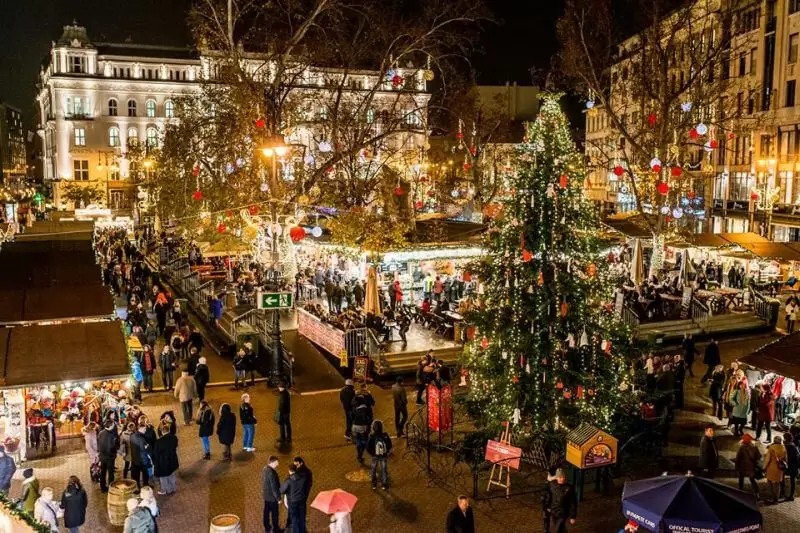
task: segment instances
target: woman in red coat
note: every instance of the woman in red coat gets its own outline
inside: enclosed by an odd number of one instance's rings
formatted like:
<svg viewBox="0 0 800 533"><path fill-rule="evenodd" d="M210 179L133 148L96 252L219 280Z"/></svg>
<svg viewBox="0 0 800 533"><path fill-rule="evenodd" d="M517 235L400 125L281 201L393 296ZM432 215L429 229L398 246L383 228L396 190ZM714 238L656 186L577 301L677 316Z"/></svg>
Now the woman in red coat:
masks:
<svg viewBox="0 0 800 533"><path fill-rule="evenodd" d="M758 419L756 431L756 440L760 440L760 437L763 427L766 427L767 444L772 442L771 428L771 424L774 419L775 398L768 384L761 384L761 394L759 398L758 409Z"/></svg>

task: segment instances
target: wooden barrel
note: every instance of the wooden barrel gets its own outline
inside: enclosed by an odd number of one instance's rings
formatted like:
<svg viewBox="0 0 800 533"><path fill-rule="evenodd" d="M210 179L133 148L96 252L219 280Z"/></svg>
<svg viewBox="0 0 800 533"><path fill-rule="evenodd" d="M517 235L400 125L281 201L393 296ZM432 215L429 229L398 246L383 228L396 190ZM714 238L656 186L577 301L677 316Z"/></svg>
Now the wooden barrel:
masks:
<svg viewBox="0 0 800 533"><path fill-rule="evenodd" d="M241 533L242 530L240 520L238 516L231 514L224 514L215 516L211 520L209 533Z"/></svg>
<svg viewBox="0 0 800 533"><path fill-rule="evenodd" d="M138 488L135 481L128 479L120 479L111 483L109 487L107 501L107 510L110 523L115 526L123 526L128 513L127 506L127 502L130 498L135 497L134 491Z"/></svg>

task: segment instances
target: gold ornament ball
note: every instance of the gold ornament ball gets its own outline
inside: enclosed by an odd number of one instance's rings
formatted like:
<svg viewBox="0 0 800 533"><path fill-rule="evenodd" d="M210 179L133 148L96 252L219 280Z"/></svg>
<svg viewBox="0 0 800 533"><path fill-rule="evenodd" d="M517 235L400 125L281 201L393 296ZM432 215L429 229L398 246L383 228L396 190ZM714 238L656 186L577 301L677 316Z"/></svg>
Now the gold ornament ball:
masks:
<svg viewBox="0 0 800 533"><path fill-rule="evenodd" d="M431 70L425 70L424 77L425 80L428 81L433 81L435 77L434 72Z"/></svg>
<svg viewBox="0 0 800 533"><path fill-rule="evenodd" d="M257 236L257 231L258 231L256 226L251 224L244 227L242 231L242 238L246 241L250 241L254 240Z"/></svg>
<svg viewBox="0 0 800 533"><path fill-rule="evenodd" d="M298 198L298 203L301 205L308 205L310 202L310 198L306 195L300 195Z"/></svg>

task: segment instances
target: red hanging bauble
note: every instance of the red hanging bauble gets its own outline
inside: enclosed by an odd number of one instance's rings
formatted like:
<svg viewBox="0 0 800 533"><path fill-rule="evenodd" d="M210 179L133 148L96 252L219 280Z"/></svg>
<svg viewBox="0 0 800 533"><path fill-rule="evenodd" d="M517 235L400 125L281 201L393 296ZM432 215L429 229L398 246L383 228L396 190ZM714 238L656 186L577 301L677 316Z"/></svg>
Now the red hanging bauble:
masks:
<svg viewBox="0 0 800 533"><path fill-rule="evenodd" d="M666 182L659 182L657 186L657 190L659 194L666 195L669 193L670 188L668 183Z"/></svg>
<svg viewBox="0 0 800 533"><path fill-rule="evenodd" d="M539 271L537 279L537 284L541 286L542 285L544 284L543 272Z"/></svg>
<svg viewBox="0 0 800 533"><path fill-rule="evenodd" d="M662 169L662 166L658 164L652 166L652 169L654 173L660 173Z"/></svg>
<svg viewBox="0 0 800 533"><path fill-rule="evenodd" d="M719 147L719 143L717 139L711 139L709 142L709 144L710 148L715 149L716 149Z"/></svg>
<svg viewBox="0 0 800 533"><path fill-rule="evenodd" d="M203 198L203 194L200 190L196 190L192 195L192 198L197 201L202 200Z"/></svg>
<svg viewBox="0 0 800 533"><path fill-rule="evenodd" d="M559 180L559 184L562 189L566 189L568 186L568 176L562 174Z"/></svg>
<svg viewBox="0 0 800 533"><path fill-rule="evenodd" d="M394 194L397 196L401 196L404 194L404 190L400 187L399 186L394 189Z"/></svg>
<svg viewBox="0 0 800 533"><path fill-rule="evenodd" d="M621 177L624 173L624 168L621 166L618 165L614 167L613 172L616 176Z"/></svg>
<svg viewBox="0 0 800 533"><path fill-rule="evenodd" d="M562 390L564 387L564 386L563 382L560 381L556 383L556 387L558 390Z"/></svg>
<svg viewBox="0 0 800 533"><path fill-rule="evenodd" d="M262 118L260 118L255 121L255 126L260 129L266 128L265 127L265 120Z"/></svg>
<svg viewBox="0 0 800 533"><path fill-rule="evenodd" d="M416 201L415 204L415 208L418 209L422 209L424 205L425 204L421 201Z"/></svg>
<svg viewBox="0 0 800 533"><path fill-rule="evenodd" d="M470 148L470 152L472 156L475 156L476 152L476 146L474 145L473 144Z"/></svg>
<svg viewBox="0 0 800 533"><path fill-rule="evenodd" d="M682 173L682 171L681 167L676 166L672 166L674 167L671 167L671 175L674 177L680 177Z"/></svg>
<svg viewBox="0 0 800 533"><path fill-rule="evenodd" d="M489 344L489 342L487 338L485 337L483 337L480 344L482 349L484 349L488 348Z"/></svg>
<svg viewBox="0 0 800 533"><path fill-rule="evenodd" d="M403 84L403 77L398 74L396 74L392 77L391 81L393 86L397 87Z"/></svg>
<svg viewBox="0 0 800 533"><path fill-rule="evenodd" d="M734 139L736 137L735 133L732 132L728 134L728 139Z"/></svg>
<svg viewBox="0 0 800 533"><path fill-rule="evenodd" d="M200 168L199 164L195 163L193 166L192 171L192 175L196 177L198 176L200 172Z"/></svg>
<svg viewBox="0 0 800 533"><path fill-rule="evenodd" d="M692 128L689 132L689 136L691 139L695 139L699 137L699 135L698 131L694 128Z"/></svg>
<svg viewBox="0 0 800 533"><path fill-rule="evenodd" d="M583 398L584 394L584 388L582 385L578 385L576 388L576 395L578 399L579 399Z"/></svg>
<svg viewBox="0 0 800 533"><path fill-rule="evenodd" d="M568 389L566 390L564 390L563 395L565 399L570 399L572 395L571 391Z"/></svg>
<svg viewBox="0 0 800 533"><path fill-rule="evenodd" d="M293 226L289 231L289 236L293 242L298 242L304 239L306 234L305 229L300 226Z"/></svg>
<svg viewBox="0 0 800 533"><path fill-rule="evenodd" d="M462 140L464 137L464 136L463 132L459 132L461 131L457 132L456 137L458 140Z"/></svg>
<svg viewBox="0 0 800 533"><path fill-rule="evenodd" d="M512 379L512 383L516 384L517 383L519 382L519 378L517 376L513 376Z"/></svg>
<svg viewBox="0 0 800 533"><path fill-rule="evenodd" d="M227 229L225 224L223 223L219 223L216 228L219 233L224 233L226 230Z"/></svg>
<svg viewBox="0 0 800 533"><path fill-rule="evenodd" d="M755 192L752 192L750 196L751 200L755 201L759 199L759 194Z"/></svg>
<svg viewBox="0 0 800 533"><path fill-rule="evenodd" d="M651 113L648 117L648 122L650 125L654 125L656 122L657 121L657 117L655 113Z"/></svg>
<svg viewBox="0 0 800 533"><path fill-rule="evenodd" d="M565 318L569 310L569 304L566 302L562 302L560 306L560 314L562 318Z"/></svg>
<svg viewBox="0 0 800 533"><path fill-rule="evenodd" d="M259 212L259 206L257 205L251 205L248 209L249 212L251 216L256 216Z"/></svg>
<svg viewBox="0 0 800 533"><path fill-rule="evenodd" d="M472 166L468 163L464 163L463 166L464 171L469 171L471 167Z"/></svg>
<svg viewBox="0 0 800 533"><path fill-rule="evenodd" d="M524 249L522 251L522 258L523 262L529 262L533 258L533 254L529 251Z"/></svg>
<svg viewBox="0 0 800 533"><path fill-rule="evenodd" d="M225 215L227 217L231 217L233 216L233 212L230 210L226 210Z"/></svg>
<svg viewBox="0 0 800 533"><path fill-rule="evenodd" d="M695 197L695 192L693 191L689 191L687 195L689 199L694 199Z"/></svg>

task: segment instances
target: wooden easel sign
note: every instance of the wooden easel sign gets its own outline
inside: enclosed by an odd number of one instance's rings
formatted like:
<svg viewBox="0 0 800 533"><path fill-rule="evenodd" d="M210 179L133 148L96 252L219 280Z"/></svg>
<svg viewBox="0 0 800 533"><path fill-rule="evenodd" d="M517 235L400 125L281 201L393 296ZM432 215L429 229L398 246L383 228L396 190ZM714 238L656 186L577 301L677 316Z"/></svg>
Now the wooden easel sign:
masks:
<svg viewBox="0 0 800 533"><path fill-rule="evenodd" d="M496 486L506 489L506 498L510 497L510 485L511 487L510 474L510 470L519 470L521 462L522 450L512 445L512 437L509 422L503 422L504 429L497 440L488 440L487 445L485 459L493 464L492 465L487 491L491 490L492 486Z"/></svg>

